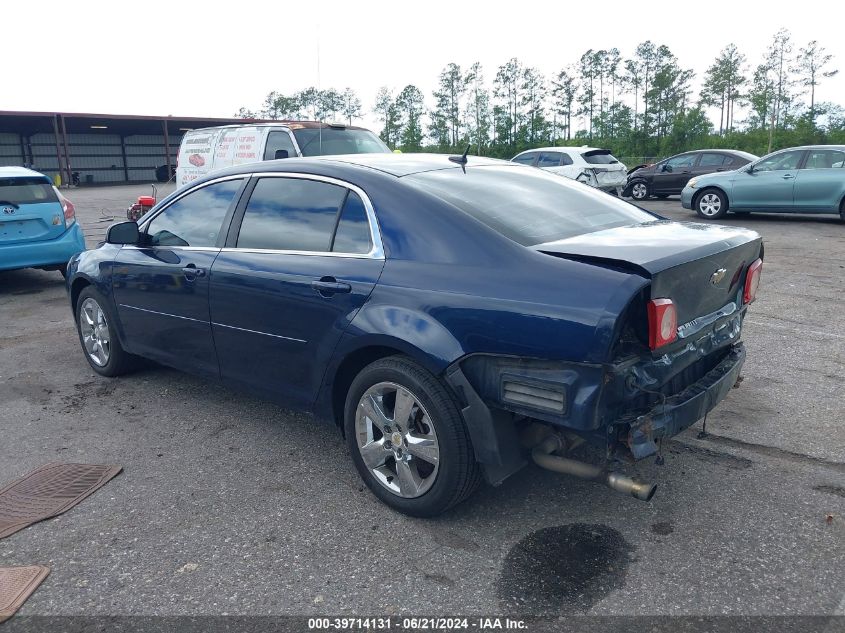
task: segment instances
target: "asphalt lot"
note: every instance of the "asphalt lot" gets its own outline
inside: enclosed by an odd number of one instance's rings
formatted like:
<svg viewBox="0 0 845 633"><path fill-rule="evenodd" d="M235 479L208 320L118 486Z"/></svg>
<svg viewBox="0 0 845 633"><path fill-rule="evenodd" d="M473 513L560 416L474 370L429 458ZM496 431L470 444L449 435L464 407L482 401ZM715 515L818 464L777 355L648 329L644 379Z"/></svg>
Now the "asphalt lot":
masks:
<svg viewBox="0 0 845 633"><path fill-rule="evenodd" d="M330 427L212 383L160 367L117 379L96 377L82 357L60 274L32 270L0 273L0 471L0 486L51 460L122 464L125 472L69 512L0 540L0 566L47 564L53 572L20 611L20 615L227 614L552 614L792 615L845 613L845 309L845 226L836 218L763 215L724 220L757 230L765 237L766 259L761 287L742 334L749 348L744 381L708 419L708 438L697 440L698 424L670 444L665 467L643 462L634 471L660 484L652 503L640 502L601 487L529 467L497 489L488 488L438 520L411 519L390 511L362 486L338 432ZM122 218L126 204L149 187L115 187L69 191L91 247L103 237L111 217ZM692 219L675 199L643 205L673 218Z"/></svg>

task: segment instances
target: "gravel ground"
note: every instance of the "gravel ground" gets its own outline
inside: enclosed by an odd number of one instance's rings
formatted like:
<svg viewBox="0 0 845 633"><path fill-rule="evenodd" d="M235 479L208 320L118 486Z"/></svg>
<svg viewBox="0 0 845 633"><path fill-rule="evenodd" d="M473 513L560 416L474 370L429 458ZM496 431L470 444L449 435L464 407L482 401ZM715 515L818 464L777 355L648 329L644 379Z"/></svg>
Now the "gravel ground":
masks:
<svg viewBox="0 0 845 633"><path fill-rule="evenodd" d="M494 613L531 614L807 615L845 613L845 383L844 225L834 218L730 215L724 223L748 226L765 236L766 262L762 285L743 334L749 348L744 381L708 419L708 438L696 439L700 424L670 443L665 467L643 462L636 470L660 484L656 498L647 505L597 486L529 467L496 489L488 488L438 520L414 520L389 511L361 485L339 434L333 428L218 385L160 367L113 380L95 376L82 357L60 274L32 270L0 272L0 397L0 486L51 460L122 464L125 472L69 512L0 541L0 565L46 564L53 572L20 611L21 615L414 614ZM91 247L102 238L111 216L120 219L128 202L149 187L115 187L70 191ZM675 199L644 205L672 218L691 219Z"/></svg>

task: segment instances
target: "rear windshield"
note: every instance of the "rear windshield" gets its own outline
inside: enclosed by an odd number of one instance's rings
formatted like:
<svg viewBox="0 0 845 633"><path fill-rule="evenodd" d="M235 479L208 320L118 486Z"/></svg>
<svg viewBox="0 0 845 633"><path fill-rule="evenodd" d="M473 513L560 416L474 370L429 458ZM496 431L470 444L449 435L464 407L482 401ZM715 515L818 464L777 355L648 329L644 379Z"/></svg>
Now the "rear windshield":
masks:
<svg viewBox="0 0 845 633"><path fill-rule="evenodd" d="M295 130L293 132L303 156L339 155L344 154L367 153L383 153L390 152L389 148L373 133L367 130L363 130L332 128L304 128Z"/></svg>
<svg viewBox="0 0 845 633"><path fill-rule="evenodd" d="M597 152L586 152L582 154L583 159L589 164L603 165L606 164L616 164L619 162L613 155L608 152L602 151Z"/></svg>
<svg viewBox="0 0 845 633"><path fill-rule="evenodd" d="M655 217L630 204L588 186L539 170L515 165L479 166L473 168L470 162L464 175L460 169L449 169L425 172L407 176L402 179L450 203L507 237L526 247L611 228L654 221Z"/></svg>
<svg viewBox="0 0 845 633"><path fill-rule="evenodd" d="M11 204L16 205L49 202L57 202L58 200L52 185L45 177L32 177L0 178L0 204Z"/></svg>

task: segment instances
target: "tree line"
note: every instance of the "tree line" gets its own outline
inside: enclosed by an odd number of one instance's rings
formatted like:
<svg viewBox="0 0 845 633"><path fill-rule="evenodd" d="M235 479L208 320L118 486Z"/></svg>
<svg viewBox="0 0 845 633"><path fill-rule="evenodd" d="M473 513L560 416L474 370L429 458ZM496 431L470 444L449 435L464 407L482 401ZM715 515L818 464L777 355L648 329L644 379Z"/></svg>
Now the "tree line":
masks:
<svg viewBox="0 0 845 633"><path fill-rule="evenodd" d="M761 155L779 148L811 143L845 143L845 110L838 104L816 101L817 85L838 73L832 58L816 40L797 47L788 29L780 29L753 66L734 43L725 47L705 72L697 95L692 88L694 71L684 67L667 46L648 41L639 44L627 58L616 48L585 51L578 60L548 77L514 57L497 68L489 83L480 62L466 67L451 62L441 71L430 99L412 83L397 91L385 86L378 90L372 109L380 124L379 136L391 147L407 151L456 152L472 144L474 153L508 158L522 150L545 145L593 145L610 148L620 157L656 157L708 146L740 149ZM289 96L271 91L258 111L242 108L237 115L241 118L343 120L351 124L363 116L363 105L352 88L318 90L311 87ZM718 113L718 125L708 115L708 110Z"/></svg>

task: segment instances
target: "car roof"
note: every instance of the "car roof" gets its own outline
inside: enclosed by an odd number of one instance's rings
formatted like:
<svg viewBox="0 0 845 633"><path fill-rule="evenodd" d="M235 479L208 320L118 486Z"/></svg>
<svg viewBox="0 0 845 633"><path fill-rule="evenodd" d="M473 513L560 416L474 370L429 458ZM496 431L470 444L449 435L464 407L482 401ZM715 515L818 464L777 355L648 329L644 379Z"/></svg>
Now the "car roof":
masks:
<svg viewBox="0 0 845 633"><path fill-rule="evenodd" d="M585 152L597 150L604 151L602 148L598 148L585 146L558 146L556 147L541 147L529 149L519 153L517 156L523 154L530 152L565 152L572 151Z"/></svg>
<svg viewBox="0 0 845 633"><path fill-rule="evenodd" d="M330 128L361 130L370 131L366 128L340 123L333 123L314 121L303 121L281 120L270 122L251 122L245 119L243 123L197 128L188 131L185 135L195 132L200 133L208 130L227 129L245 127L285 127L292 130L309 128L312 129L321 128L325 129Z"/></svg>
<svg viewBox="0 0 845 633"><path fill-rule="evenodd" d="M302 162L309 161L342 163L375 169L399 177L421 172L461 167L459 163L449 160L449 155L429 153L362 153L331 156L323 156L306 159L284 159L278 161L280 170L284 170L284 165L293 161ZM466 169L487 165L513 165L508 161L483 157L467 155Z"/></svg>
<svg viewBox="0 0 845 633"><path fill-rule="evenodd" d="M17 177L38 177L49 178L45 175L41 173L24 167L9 166L7 167L0 167L0 177L12 178Z"/></svg>

